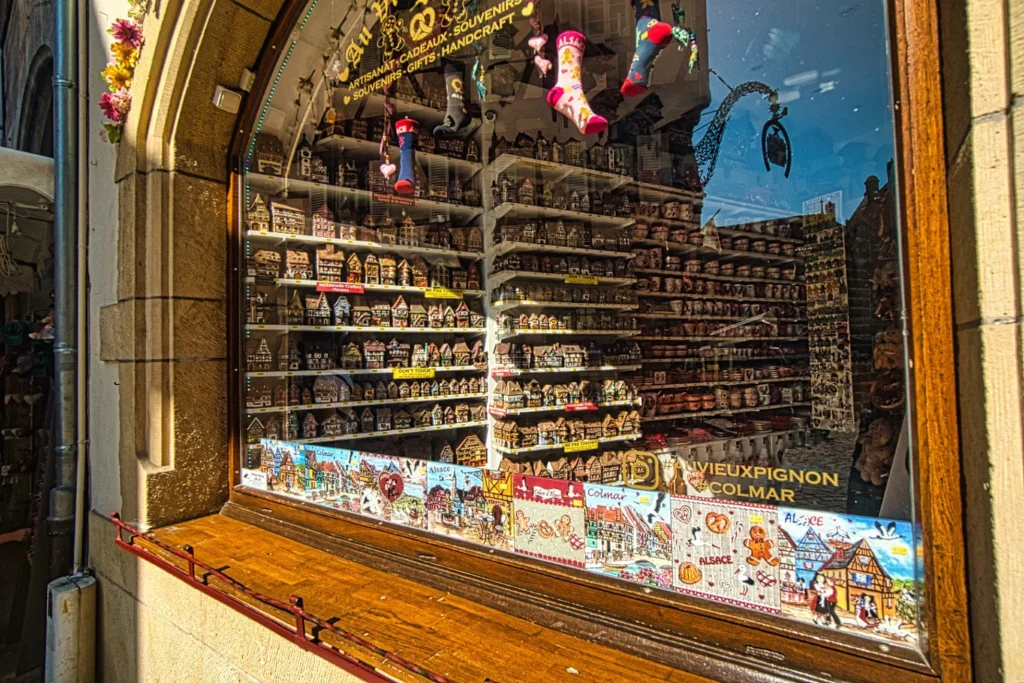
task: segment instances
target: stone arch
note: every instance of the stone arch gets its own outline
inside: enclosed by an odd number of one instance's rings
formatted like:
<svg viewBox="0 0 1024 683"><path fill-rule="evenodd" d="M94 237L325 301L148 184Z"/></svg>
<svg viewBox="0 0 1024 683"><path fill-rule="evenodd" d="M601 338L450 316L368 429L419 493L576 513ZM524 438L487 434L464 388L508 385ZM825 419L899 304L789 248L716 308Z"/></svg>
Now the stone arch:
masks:
<svg viewBox="0 0 1024 683"><path fill-rule="evenodd" d="M53 56L49 46L41 45L31 61L26 80L22 100L18 133L17 149L35 154L53 157L53 122L54 118L53 99Z"/></svg>
<svg viewBox="0 0 1024 683"><path fill-rule="evenodd" d="M144 25L146 45L136 72L132 109L116 154L115 175L118 196L116 301L100 307L100 361L117 364L117 386L107 390L118 406L117 464L119 492L105 499L119 501L124 517L145 526L158 526L214 512L228 499L228 268L231 237L228 210L230 173L229 152L239 117L213 107L212 96L217 84L237 89L243 70L255 68L284 0L175 0L159 3Z"/></svg>

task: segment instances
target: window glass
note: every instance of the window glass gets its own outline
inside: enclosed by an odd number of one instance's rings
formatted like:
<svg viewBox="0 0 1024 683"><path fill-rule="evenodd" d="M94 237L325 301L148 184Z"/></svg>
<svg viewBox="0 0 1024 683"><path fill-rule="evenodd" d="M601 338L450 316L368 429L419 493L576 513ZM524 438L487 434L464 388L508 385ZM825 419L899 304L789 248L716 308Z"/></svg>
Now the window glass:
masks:
<svg viewBox="0 0 1024 683"><path fill-rule="evenodd" d="M245 465L241 485L660 589L857 634L878 644L919 646L920 551L913 510L892 100L884 2L763 3L637 0L377 0L371 3L315 0L305 10L259 100L256 128L241 158L244 339L241 355Z"/></svg>

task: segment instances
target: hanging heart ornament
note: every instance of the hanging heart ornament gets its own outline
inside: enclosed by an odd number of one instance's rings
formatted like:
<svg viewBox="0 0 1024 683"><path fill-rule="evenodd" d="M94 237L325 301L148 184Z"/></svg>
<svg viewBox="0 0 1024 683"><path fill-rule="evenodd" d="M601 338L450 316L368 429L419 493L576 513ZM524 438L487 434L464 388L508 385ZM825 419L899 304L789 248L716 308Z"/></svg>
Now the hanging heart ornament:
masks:
<svg viewBox="0 0 1024 683"><path fill-rule="evenodd" d="M534 62L537 67L542 73L543 75L547 75L552 67L552 62L539 54L534 56Z"/></svg>
<svg viewBox="0 0 1024 683"><path fill-rule="evenodd" d="M397 166L390 162L390 156L386 155L384 163L380 164L380 169L381 173L385 179L389 179L397 170Z"/></svg>
<svg viewBox="0 0 1024 683"><path fill-rule="evenodd" d="M538 53L545 45L547 41L547 34L541 34L532 37L528 40L528 44Z"/></svg>

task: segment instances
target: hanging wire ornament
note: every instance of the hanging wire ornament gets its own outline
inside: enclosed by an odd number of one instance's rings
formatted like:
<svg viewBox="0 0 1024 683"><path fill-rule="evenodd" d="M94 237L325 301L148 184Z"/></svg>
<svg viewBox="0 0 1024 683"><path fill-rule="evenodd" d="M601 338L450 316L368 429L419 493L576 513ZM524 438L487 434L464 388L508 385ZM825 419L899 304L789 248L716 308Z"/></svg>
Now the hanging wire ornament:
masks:
<svg viewBox="0 0 1024 683"><path fill-rule="evenodd" d="M530 23L536 33L528 40L528 44L535 52L533 59L534 63L543 76L547 75L552 67L551 61L546 58L543 53L543 49L548 41L548 36L544 31L538 14L537 16L530 16Z"/></svg>
<svg viewBox="0 0 1024 683"><path fill-rule="evenodd" d="M688 72L692 73L698 62L698 47L696 39L696 32L691 29L684 26L685 16L685 10L677 3L673 3L672 8L673 17L675 25L672 29L672 35L678 42L677 50L682 51L684 46L688 46L690 50L690 55L688 65Z"/></svg>

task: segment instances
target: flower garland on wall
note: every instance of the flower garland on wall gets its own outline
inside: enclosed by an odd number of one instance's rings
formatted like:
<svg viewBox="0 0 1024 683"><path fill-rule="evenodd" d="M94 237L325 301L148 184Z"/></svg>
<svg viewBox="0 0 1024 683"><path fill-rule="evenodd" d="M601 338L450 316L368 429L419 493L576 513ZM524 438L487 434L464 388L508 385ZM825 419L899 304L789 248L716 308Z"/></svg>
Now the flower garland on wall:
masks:
<svg viewBox="0 0 1024 683"><path fill-rule="evenodd" d="M107 32L115 39L110 48L112 58L101 74L109 89L100 96L99 105L104 115L110 122L104 124L105 135L110 143L116 143L120 141L124 123L131 106L131 95L130 90L134 73L143 43L142 24L146 13L145 0L129 0L130 6L127 19L116 19Z"/></svg>

